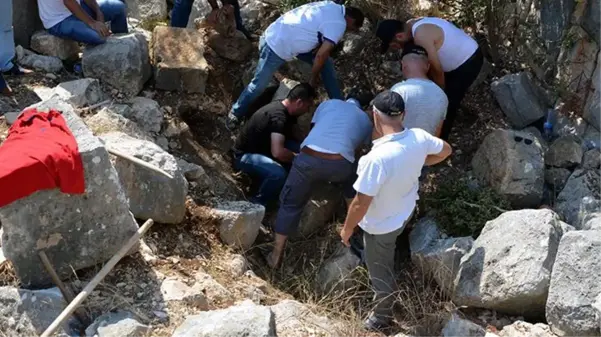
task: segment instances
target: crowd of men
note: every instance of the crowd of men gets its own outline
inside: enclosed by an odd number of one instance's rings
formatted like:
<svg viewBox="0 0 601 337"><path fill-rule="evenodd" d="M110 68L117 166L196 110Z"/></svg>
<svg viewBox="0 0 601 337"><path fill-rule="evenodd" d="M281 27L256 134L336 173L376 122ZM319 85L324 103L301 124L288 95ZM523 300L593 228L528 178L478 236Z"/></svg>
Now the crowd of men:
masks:
<svg viewBox="0 0 601 337"><path fill-rule="evenodd" d="M359 9L329 1L308 3L284 14L268 27L259 40L259 60L252 80L237 99L227 117L227 127L234 130L245 120L233 149L234 167L258 179L259 187L251 201L267 206L279 200L279 207L274 228L275 238L273 249L266 258L269 265L274 268L281 264L287 239L298 227L302 211L317 186L330 183L337 184L343 189L348 205L348 213L339 236L346 246L359 226L363 234L365 260L375 294L375 308L365 322L366 329L379 330L391 322L395 277L393 272L395 243L413 214L418 198L419 180L423 167L443 162L452 152L447 142L461 101L480 72L483 56L475 40L448 21L438 18L418 18L407 21L385 20L378 24L376 35L381 41L381 53L401 50L401 65L405 80L374 96L368 91L353 90L344 98L330 54L347 31L356 31L363 25L364 15ZM126 6L122 0L38 0L40 19L50 34L91 45L102 44L110 34L128 32ZM271 102L251 114L250 107L263 92L281 65L295 58L312 65L310 80L293 87L284 100ZM4 75L17 76L29 72L12 63L15 54L12 30L12 8L0 12L0 70ZM316 88L320 78L330 98L317 106L312 119L310 132L302 139L293 132L298 117L311 111L317 97ZM193 0L175 0L171 20L173 27L187 27ZM251 41L255 38L245 28L241 18L238 0L222 0L223 6L233 6L237 28ZM11 90L0 74L0 93L10 96ZM208 0L213 9L219 9L215 0Z"/></svg>
<svg viewBox="0 0 601 337"><path fill-rule="evenodd" d="M372 330L381 330L391 323L395 288L394 255L396 240L412 217L418 199L419 181L423 168L443 162L452 152L448 140L461 101L481 70L483 58L480 48L474 39L448 21L435 17L418 18L407 21L385 20L378 24L376 35L381 41L381 52L400 51L402 70L405 80L374 96L368 91L353 90L343 99L330 54L345 32L359 30L365 18L359 9L329 1L308 3L284 14L267 28L260 40L258 64L253 78L234 104L227 118L228 129L237 128L245 118L233 150L235 168L257 178L259 186L251 201L267 206L280 199L274 228L275 236L273 249L265 259L273 269L282 263L287 238L298 228L301 214L313 191L321 185L330 183L339 185L347 199L348 212L340 234L341 240L347 247L358 226L362 232L365 262L375 294L373 311L365 321L365 328ZM284 100L271 102L253 113L248 109L265 89L280 65L295 58L312 64L310 80L293 88ZM316 98L316 87L320 76L329 98L317 106L311 121L311 129L305 139L299 139L293 130L299 116L309 112Z"/></svg>

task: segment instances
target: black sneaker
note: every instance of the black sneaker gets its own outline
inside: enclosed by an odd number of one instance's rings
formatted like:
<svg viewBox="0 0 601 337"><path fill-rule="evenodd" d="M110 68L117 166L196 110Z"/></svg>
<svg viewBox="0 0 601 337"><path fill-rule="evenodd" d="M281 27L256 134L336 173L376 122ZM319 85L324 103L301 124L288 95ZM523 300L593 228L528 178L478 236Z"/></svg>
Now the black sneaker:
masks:
<svg viewBox="0 0 601 337"><path fill-rule="evenodd" d="M364 328L369 331L380 332L382 332L390 328L390 324L388 321L378 318L373 314L371 314L364 322Z"/></svg>

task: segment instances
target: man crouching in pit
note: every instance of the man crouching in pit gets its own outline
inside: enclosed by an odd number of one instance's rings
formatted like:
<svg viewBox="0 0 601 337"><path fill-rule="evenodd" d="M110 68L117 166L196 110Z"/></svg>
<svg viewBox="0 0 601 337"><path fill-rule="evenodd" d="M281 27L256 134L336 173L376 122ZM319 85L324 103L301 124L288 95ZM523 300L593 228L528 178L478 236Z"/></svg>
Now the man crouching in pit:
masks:
<svg viewBox="0 0 601 337"><path fill-rule="evenodd" d="M330 99L319 105L312 120L312 128L309 134L301 146L301 151L294 161L287 179L280 195L280 207L276 218L275 229L276 236L274 248L267 258L269 266L276 268L281 262L287 237L295 231L298 227L303 209L311 196L311 192L320 185L331 183L342 183L345 187L345 198L351 198L355 195L351 185L355 174L355 154L362 145L368 144L371 139L372 123L367 113L361 107L368 105L373 95L366 93L362 93L357 90L349 95L345 101L337 99Z"/></svg>

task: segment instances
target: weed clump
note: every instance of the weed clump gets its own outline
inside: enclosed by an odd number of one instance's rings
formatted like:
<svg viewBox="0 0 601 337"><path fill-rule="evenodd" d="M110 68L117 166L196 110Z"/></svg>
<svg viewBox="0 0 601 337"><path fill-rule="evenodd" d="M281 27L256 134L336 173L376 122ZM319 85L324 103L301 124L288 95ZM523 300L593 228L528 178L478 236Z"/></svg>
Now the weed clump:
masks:
<svg viewBox="0 0 601 337"><path fill-rule="evenodd" d="M486 222L497 217L502 213L511 209L510 203L503 197L489 187L478 186L474 186L466 179L449 179L441 184L433 191L425 195L420 202L420 208L427 210L433 210L435 218L439 226L447 235L455 237L470 236L476 238L480 233Z"/></svg>

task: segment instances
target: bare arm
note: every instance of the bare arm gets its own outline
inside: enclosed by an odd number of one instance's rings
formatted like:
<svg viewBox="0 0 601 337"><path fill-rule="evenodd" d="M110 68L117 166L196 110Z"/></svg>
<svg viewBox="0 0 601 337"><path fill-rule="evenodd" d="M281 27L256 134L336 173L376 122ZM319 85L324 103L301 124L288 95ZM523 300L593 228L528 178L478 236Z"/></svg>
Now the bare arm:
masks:
<svg viewBox="0 0 601 337"><path fill-rule="evenodd" d="M437 164L443 161L449 157L452 152L452 149L450 145L445 141L443 141L443 148L441 152L437 154L429 155L426 158L424 165L428 166L432 166Z"/></svg>
<svg viewBox="0 0 601 337"><path fill-rule="evenodd" d="M436 128L434 136L440 138L441 133L444 122L444 120L442 120L438 125Z"/></svg>
<svg viewBox="0 0 601 337"><path fill-rule="evenodd" d="M341 237L343 242L346 246L350 246L349 240L358 224L365 215L366 214L373 199L373 197L358 192L352 202L351 202L343 228L341 232Z"/></svg>
<svg viewBox="0 0 601 337"><path fill-rule="evenodd" d="M85 23L89 26L92 26L95 20L89 16L77 1L73 0L63 0L63 2L65 6L74 16ZM89 0L86 0L86 4ZM95 4L96 2L92 0Z"/></svg>
<svg viewBox="0 0 601 337"><path fill-rule="evenodd" d="M438 51L435 44L435 38L433 37L436 32L432 31L438 27L429 27L429 25L425 25L418 28L414 37L415 44L422 46L427 51L429 60L430 66L429 74L432 80L443 89L445 88L445 84L444 73L440 61L438 57Z"/></svg>
<svg viewBox="0 0 601 337"><path fill-rule="evenodd" d="M274 158L281 162L287 163L292 162L295 156L295 153L285 148L284 144L285 142L285 136L281 134L277 133L271 133L271 151L273 158Z"/></svg>
<svg viewBox="0 0 601 337"><path fill-rule="evenodd" d="M83 0L94 12L96 15L96 21L104 22L104 16L96 0Z"/></svg>
<svg viewBox="0 0 601 337"><path fill-rule="evenodd" d="M314 59L311 74L311 78L309 83L314 87L315 87L321 71L325 63L328 59L332 50L333 50L335 45L331 41L325 40L322 44L318 50Z"/></svg>

